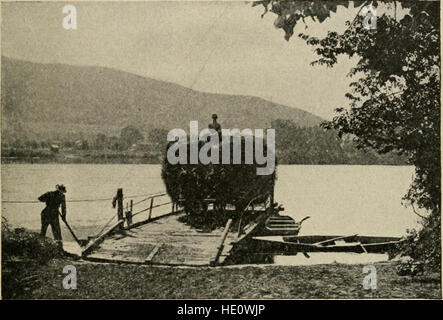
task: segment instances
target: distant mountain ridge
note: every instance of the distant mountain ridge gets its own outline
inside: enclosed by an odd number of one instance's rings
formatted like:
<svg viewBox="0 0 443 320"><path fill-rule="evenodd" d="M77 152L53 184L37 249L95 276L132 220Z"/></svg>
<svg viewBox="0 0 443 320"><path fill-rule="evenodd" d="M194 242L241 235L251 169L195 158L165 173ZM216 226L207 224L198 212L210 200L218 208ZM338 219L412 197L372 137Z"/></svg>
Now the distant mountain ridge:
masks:
<svg viewBox="0 0 443 320"><path fill-rule="evenodd" d="M199 92L182 86L104 67L76 66L61 64L41 64L2 57L2 139L12 139L17 137L37 139L90 138L99 133L118 136L122 128L128 125L134 125L146 134L151 128L160 128L164 129L181 128L188 130L190 120L199 120L200 130L208 125L212 113L217 113L223 128L265 128L270 126L271 121L278 119L293 120L298 126L311 127L319 124L322 119L306 111L274 103L257 97Z"/></svg>

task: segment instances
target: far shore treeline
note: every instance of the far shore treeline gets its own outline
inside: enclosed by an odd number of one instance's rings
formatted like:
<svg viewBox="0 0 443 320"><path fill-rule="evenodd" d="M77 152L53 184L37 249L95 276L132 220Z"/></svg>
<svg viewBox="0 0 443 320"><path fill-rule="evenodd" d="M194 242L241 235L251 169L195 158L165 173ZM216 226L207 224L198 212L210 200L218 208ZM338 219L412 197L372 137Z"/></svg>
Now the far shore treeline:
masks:
<svg viewBox="0 0 443 320"><path fill-rule="evenodd" d="M129 125L122 129L119 136L115 135L109 136L102 133L80 139L46 140L37 140L30 138L2 137L2 163L110 163L161 164L167 143L166 139L168 130L160 128L145 129ZM291 120L283 120L279 119L272 122L270 127L276 129L276 157L280 164L344 164L367 165L408 165L407 159L392 152L382 155L370 150L360 150L356 148L351 136L343 137L339 139L333 131L324 129L319 126L309 127L300 127Z"/></svg>

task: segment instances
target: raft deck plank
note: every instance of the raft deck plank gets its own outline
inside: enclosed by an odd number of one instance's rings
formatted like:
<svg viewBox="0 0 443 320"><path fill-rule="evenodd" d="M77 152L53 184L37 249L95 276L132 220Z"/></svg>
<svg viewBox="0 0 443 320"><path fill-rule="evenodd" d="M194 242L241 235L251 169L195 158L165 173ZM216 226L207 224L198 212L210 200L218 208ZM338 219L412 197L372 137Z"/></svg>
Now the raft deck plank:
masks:
<svg viewBox="0 0 443 320"><path fill-rule="evenodd" d="M85 256L86 259L99 261L124 262L148 264L198 266L209 265L217 252L223 228L217 229L209 233L197 230L177 220L185 214L179 213L175 215L169 215L162 218L127 230L122 233L117 233L108 237L90 253ZM220 256L219 263L223 263L224 259L228 256L232 247L231 242L238 240L235 232L229 232L226 239L224 250Z"/></svg>

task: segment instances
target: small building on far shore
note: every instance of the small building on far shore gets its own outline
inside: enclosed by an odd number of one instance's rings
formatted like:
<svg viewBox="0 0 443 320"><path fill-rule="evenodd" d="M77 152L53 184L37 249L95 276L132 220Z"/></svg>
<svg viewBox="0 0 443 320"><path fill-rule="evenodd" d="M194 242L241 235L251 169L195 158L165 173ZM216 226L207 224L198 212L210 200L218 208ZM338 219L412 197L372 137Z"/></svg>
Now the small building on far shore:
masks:
<svg viewBox="0 0 443 320"><path fill-rule="evenodd" d="M50 144L50 148L51 152L56 153L58 153L60 149L60 148L59 144L58 144L52 143L54 144Z"/></svg>
<svg viewBox="0 0 443 320"><path fill-rule="evenodd" d="M142 151L145 152L153 149L153 147L152 143L143 142L139 142L134 144L129 148L129 151L134 152L138 151Z"/></svg>

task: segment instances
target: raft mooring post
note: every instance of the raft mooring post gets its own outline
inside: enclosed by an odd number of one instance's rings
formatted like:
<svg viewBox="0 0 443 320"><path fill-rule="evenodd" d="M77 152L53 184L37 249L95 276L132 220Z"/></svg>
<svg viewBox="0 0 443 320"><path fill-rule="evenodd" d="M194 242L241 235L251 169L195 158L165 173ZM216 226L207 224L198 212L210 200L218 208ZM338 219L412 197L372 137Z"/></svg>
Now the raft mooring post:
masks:
<svg viewBox="0 0 443 320"><path fill-rule="evenodd" d="M270 202L272 208L275 200L274 199L274 193L275 185L274 181L270 182L272 183L272 188L270 196Z"/></svg>
<svg viewBox="0 0 443 320"><path fill-rule="evenodd" d="M117 211L118 221L122 220L124 219L123 212L123 189L118 187L117 192L116 198L117 202ZM118 228L123 229L123 224L120 224Z"/></svg>
<svg viewBox="0 0 443 320"><path fill-rule="evenodd" d="M152 197L151 200L150 204L149 213L148 220L152 219L151 218L152 212L154 201L154 197Z"/></svg>
<svg viewBox="0 0 443 320"><path fill-rule="evenodd" d="M126 213L126 217L127 227L130 227L132 224L132 214L133 204L133 200L130 200L129 210L128 208L128 204L127 203Z"/></svg>

